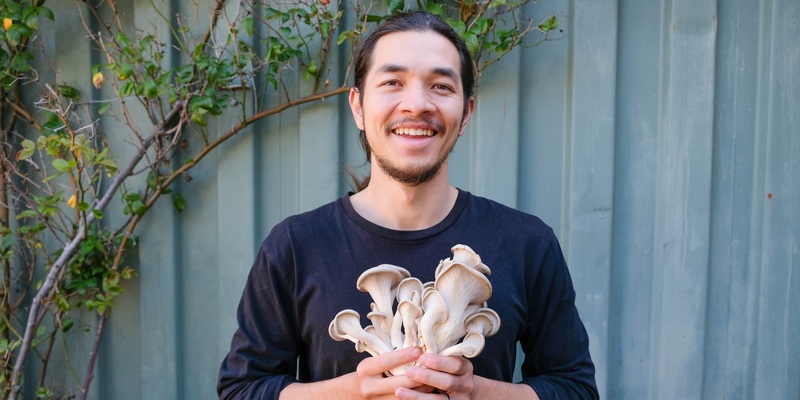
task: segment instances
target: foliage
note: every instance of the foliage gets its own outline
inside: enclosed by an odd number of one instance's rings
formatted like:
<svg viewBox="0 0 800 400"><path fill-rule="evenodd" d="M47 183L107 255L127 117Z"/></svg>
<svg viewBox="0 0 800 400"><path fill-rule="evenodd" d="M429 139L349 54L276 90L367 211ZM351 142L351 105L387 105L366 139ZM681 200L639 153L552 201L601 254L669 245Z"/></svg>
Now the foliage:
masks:
<svg viewBox="0 0 800 400"><path fill-rule="evenodd" d="M41 41L41 22L60 19L42 0L0 0L0 144L0 261L3 274L0 291L0 392L4 398L18 398L23 387L22 372L35 359L37 382L25 384L36 398L87 396L103 330L117 297L123 294L124 281L137 275L125 262L124 252L136 243L135 228L154 203L166 195L180 212L191 202L170 187L218 146L252 123L297 106L347 92L347 72L335 72L329 55L334 52L348 54L365 32L388 15L412 7L401 0L375 5L369 2L333 3L328 0L296 0L276 3L253 0L238 2L212 1L208 24L191 20L189 15L161 13L168 6L151 1L152 10L163 18L155 24L133 30L122 22L119 1L76 2L75 9L88 36L105 61L87 71L86 87L74 87L46 66L49 58ZM528 0L445 1L421 0L412 6L440 14L466 39L479 72L521 44L531 30L546 33L558 27L558 20L551 16L538 25L523 16L522 7ZM51 387L46 385L48 363L58 340L72 334L81 310L95 311L94 341L83 377ZM209 121L224 114L239 116L221 133L212 136L207 129ZM307 82L299 94L289 90L290 83L300 78ZM116 140L105 133L108 124L115 124ZM87 93L102 100L85 100ZM280 101L263 101L268 94ZM190 157L177 158L194 148Z"/></svg>

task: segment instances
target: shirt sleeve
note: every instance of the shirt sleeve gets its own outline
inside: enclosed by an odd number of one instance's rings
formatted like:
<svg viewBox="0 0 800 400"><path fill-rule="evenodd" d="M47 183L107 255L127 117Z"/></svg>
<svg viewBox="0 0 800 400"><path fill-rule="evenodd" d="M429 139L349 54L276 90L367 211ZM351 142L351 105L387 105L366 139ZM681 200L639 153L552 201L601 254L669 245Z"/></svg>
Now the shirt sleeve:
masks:
<svg viewBox="0 0 800 400"><path fill-rule="evenodd" d="M238 327L232 339L230 352L223 361L219 373L217 389L220 399L278 399L280 391L296 380L298 349L298 336L296 330L295 306L293 299L293 271L285 266L281 268L267 250L265 243L261 249L250 272L237 312Z"/></svg>
<svg viewBox="0 0 800 400"><path fill-rule="evenodd" d="M575 293L570 275L559 244L551 230L551 235L541 257L536 258L540 263L531 292L528 296L529 302L529 312L526 332L521 342L525 357L521 370L523 378L522 382L531 386L542 399L595 399L599 398L595 380L595 369L590 357L588 335L575 307Z"/></svg>

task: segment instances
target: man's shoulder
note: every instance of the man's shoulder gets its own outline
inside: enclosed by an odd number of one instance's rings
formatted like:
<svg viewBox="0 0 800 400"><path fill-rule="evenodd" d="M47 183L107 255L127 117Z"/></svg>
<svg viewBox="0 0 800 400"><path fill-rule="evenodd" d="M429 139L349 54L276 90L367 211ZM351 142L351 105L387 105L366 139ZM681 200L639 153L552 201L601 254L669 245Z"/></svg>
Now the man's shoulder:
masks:
<svg viewBox="0 0 800 400"><path fill-rule="evenodd" d="M322 205L310 210L300 212L285 218L274 227L277 228L295 228L309 226L318 226L328 224L337 219L341 218L344 214L340 203L342 199L338 199Z"/></svg>
<svg viewBox="0 0 800 400"><path fill-rule="evenodd" d="M475 217L488 220L486 222L493 222L502 224L508 228L525 229L530 229L547 233L552 233L552 228L540 218L535 215L488 198L468 193L471 211Z"/></svg>

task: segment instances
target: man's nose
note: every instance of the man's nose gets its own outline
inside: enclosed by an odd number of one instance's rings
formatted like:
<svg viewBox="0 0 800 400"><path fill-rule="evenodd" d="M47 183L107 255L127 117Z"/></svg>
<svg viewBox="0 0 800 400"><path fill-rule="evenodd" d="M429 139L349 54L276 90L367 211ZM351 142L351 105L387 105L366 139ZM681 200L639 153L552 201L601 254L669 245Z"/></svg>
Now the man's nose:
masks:
<svg viewBox="0 0 800 400"><path fill-rule="evenodd" d="M401 104L401 111L415 115L419 115L431 112L434 108L431 98L432 94L424 84L418 83L405 86L405 88Z"/></svg>

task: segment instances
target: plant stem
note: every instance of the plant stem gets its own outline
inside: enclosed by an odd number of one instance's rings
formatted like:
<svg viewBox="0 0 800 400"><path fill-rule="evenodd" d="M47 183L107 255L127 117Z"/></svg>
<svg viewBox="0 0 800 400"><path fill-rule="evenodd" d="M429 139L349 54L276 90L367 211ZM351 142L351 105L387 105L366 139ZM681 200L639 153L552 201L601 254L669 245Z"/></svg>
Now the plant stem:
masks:
<svg viewBox="0 0 800 400"><path fill-rule="evenodd" d="M94 368L96 361L99 347L104 330L106 319L107 321L109 310L100 315L97 325L97 329L91 351L90 350L86 375L84 381L81 391L81 400L86 400L93 377L94 372Z"/></svg>

